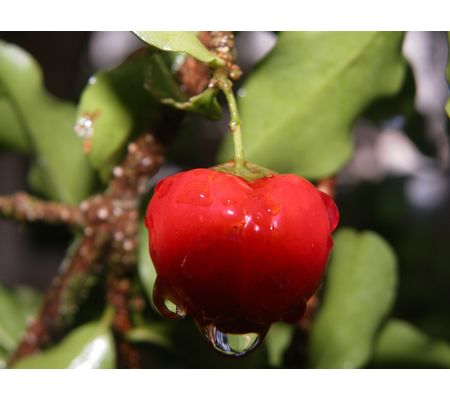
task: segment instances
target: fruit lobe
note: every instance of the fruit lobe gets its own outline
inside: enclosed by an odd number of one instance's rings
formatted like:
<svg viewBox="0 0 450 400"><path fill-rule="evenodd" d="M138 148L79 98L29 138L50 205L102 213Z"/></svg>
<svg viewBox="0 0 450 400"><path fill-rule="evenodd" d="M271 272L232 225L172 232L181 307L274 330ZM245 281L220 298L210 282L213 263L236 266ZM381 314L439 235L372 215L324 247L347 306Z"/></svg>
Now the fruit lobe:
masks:
<svg viewBox="0 0 450 400"><path fill-rule="evenodd" d="M177 305L178 309L194 318L200 328L213 324L223 332L242 333L253 331L263 332L275 321L295 322L302 317L307 299L315 292L324 273L332 244L331 233L338 223L338 212L333 200L324 193L318 191L309 181L292 174L280 175L276 174L251 181L230 174L208 169L195 169L168 177L159 183L147 209L146 224L149 231L150 253L158 275L154 295L154 303L166 316L171 314L164 304L165 298Z"/></svg>

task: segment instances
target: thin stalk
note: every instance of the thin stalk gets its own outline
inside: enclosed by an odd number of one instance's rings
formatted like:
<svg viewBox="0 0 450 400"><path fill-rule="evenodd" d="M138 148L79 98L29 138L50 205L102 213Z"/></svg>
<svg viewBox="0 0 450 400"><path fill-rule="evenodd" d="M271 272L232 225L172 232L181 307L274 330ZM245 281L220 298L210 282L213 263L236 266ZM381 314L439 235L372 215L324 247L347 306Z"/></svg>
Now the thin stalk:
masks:
<svg viewBox="0 0 450 400"><path fill-rule="evenodd" d="M237 167L245 167L245 162L242 138L240 118L234 94L232 90L232 82L228 78L222 77L219 80L219 86L226 98L230 112L230 122L229 124L231 132L233 136L234 148L234 160Z"/></svg>

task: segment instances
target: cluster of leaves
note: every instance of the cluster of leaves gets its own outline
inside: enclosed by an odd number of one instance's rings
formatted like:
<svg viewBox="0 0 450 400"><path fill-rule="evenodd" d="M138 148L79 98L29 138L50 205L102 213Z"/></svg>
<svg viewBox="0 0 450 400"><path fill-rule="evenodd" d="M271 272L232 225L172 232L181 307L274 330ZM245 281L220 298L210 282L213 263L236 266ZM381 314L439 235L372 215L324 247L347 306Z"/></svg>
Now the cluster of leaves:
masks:
<svg viewBox="0 0 450 400"><path fill-rule="evenodd" d="M111 70L100 71L92 77L83 92L78 106L55 99L43 89L41 70L30 55L15 46L0 41L0 144L2 148L28 154L32 160L29 176L30 188L47 198L77 204L108 181L112 167L122 156L128 143L137 133L158 123L164 107L172 107L216 120L221 114L216 89L210 89L190 99L180 90L175 71L187 54L215 68L223 62L206 49L192 32L137 32L138 36L150 45L133 54L122 64ZM402 87L407 67L401 53L403 34L399 32L375 32L353 33L287 32L279 34L276 46L250 73L242 88L239 104L242 115L246 156L251 161L280 172L293 172L314 180L337 174L351 156L353 148L351 132L353 121L375 100L397 94ZM395 300L398 276L396 258L389 244L374 232L361 232L348 228L340 228L335 235L335 245L318 310L309 333L306 366L322 368L350 368L372 366L419 366L450 367L450 344L428 337L407 322L388 318ZM249 356L239 360L225 359L208 349L190 320L179 322L164 321L148 306L143 314L135 317L136 327L128 333L128 340L140 346L147 366L256 367L279 367L285 365L286 353L297 353L295 327L280 323L272 326L262 347ZM73 367L110 368L115 366L116 354L110 327L110 311L107 307L101 317L78 326L57 345L16 365L25 368L66 368ZM39 294L21 288L12 290L0 286L0 360L6 358L16 346L25 325L39 303ZM138 261L139 279L150 303L155 274L148 252L146 231L142 223ZM218 156L218 161L229 159L232 155L230 138L226 138ZM88 156L83 155L82 142L73 132L75 123L90 148Z"/></svg>

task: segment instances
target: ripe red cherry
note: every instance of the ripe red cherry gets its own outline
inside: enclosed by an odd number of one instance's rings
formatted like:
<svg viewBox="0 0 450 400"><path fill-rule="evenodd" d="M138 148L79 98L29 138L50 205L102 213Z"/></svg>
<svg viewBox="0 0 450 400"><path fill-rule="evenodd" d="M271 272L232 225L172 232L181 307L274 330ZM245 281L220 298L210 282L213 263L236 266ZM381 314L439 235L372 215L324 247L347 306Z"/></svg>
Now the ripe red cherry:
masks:
<svg viewBox="0 0 450 400"><path fill-rule="evenodd" d="M234 175L210 169L195 169L166 178L157 185L146 215L146 225L149 231L150 253L158 275L154 291L154 303L161 313L169 317L177 317L168 305L168 301L176 305L179 316L190 315L216 348L228 354L240 353L231 345L230 334L256 333L253 339L248 336L240 346L248 349L255 346L273 322L279 321L294 322L302 317L307 299L316 291L324 273L332 244L331 233L338 223L338 212L333 200L305 179L292 174L280 175L276 174L250 181Z"/></svg>

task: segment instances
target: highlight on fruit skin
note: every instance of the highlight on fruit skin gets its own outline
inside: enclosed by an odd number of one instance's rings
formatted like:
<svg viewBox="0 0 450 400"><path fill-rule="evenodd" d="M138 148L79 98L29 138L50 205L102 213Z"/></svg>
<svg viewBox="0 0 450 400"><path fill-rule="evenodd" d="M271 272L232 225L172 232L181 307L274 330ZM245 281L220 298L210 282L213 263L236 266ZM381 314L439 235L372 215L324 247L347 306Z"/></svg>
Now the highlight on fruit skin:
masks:
<svg viewBox="0 0 450 400"><path fill-rule="evenodd" d="M171 176L160 181L148 206L145 220L149 235L150 255L158 272L154 290L154 305L164 317L181 318L188 315L194 319L199 329L216 350L228 355L242 355L257 347L272 323L279 321L294 323L303 316L307 300L317 289L324 274L329 254L333 244L331 234L338 224L339 214L333 199L305 179L292 174L272 174L250 181L235 175L210 169L194 169Z"/></svg>

